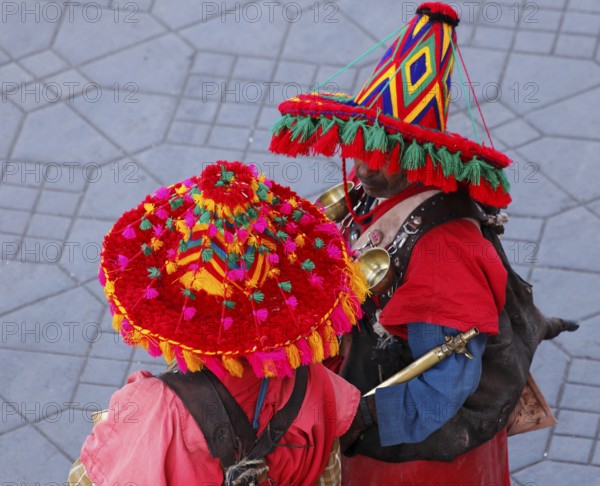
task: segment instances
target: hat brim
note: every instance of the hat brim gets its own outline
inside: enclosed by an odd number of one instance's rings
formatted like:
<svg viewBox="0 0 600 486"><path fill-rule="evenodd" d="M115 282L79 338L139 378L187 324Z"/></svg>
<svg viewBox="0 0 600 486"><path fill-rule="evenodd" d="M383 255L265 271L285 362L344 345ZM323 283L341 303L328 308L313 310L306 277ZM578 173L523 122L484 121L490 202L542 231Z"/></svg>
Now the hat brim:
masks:
<svg viewBox="0 0 600 486"><path fill-rule="evenodd" d="M508 167L511 161L505 154L467 139L458 134L433 130L386 115L375 109L368 109L356 104L350 96L342 94L310 93L286 100L280 104L279 109L283 116L275 123L270 148L272 152L294 157L300 155L320 155L331 157L338 151L343 158L360 159L376 171L386 166L389 173L404 169L409 180L438 188L446 192L452 192L463 186L473 198L483 204L499 208L507 206L511 201L509 193L510 185L502 169Z"/></svg>

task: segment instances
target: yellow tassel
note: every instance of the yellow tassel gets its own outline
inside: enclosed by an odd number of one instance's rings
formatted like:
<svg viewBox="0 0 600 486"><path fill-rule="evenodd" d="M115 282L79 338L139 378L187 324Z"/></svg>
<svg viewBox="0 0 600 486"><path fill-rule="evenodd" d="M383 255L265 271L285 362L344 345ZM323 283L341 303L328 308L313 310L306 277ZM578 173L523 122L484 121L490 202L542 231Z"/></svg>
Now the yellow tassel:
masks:
<svg viewBox="0 0 600 486"><path fill-rule="evenodd" d="M351 288L357 296L360 302L363 303L369 293L367 280L364 274L360 269L360 264L357 262L350 262L350 286Z"/></svg>
<svg viewBox="0 0 600 486"><path fill-rule="evenodd" d="M297 247L301 248L302 247L305 245L305 240L304 235L300 234L298 234L295 239L295 244L296 242Z"/></svg>
<svg viewBox="0 0 600 486"><path fill-rule="evenodd" d="M297 208L298 204L298 202L296 198L292 197L293 198L290 198L288 202L289 202L293 209Z"/></svg>
<svg viewBox="0 0 600 486"><path fill-rule="evenodd" d="M188 188L184 185L183 184L176 188L175 191L176 193L181 196L185 194L188 190Z"/></svg>
<svg viewBox="0 0 600 486"><path fill-rule="evenodd" d="M176 262L172 261L168 261L166 265L166 270L168 274L172 274L173 273L179 268Z"/></svg>
<svg viewBox="0 0 600 486"><path fill-rule="evenodd" d="M351 300L346 292L340 293L342 308L347 317L352 324L356 321L357 309L354 308Z"/></svg>
<svg viewBox="0 0 600 486"><path fill-rule="evenodd" d="M114 293L114 291L115 287L113 282L107 279L106 284L104 287L104 293L107 298L110 298Z"/></svg>
<svg viewBox="0 0 600 486"><path fill-rule="evenodd" d="M317 363L323 361L324 357L323 345L321 337L317 331L313 331L307 340L312 353L312 362Z"/></svg>
<svg viewBox="0 0 600 486"><path fill-rule="evenodd" d="M155 237L154 236L151 240L151 245L153 250L157 250L161 248L163 246L163 242Z"/></svg>
<svg viewBox="0 0 600 486"><path fill-rule="evenodd" d="M293 264L296 262L297 258L297 256L295 252L288 254L287 257L288 261L292 264Z"/></svg>
<svg viewBox="0 0 600 486"><path fill-rule="evenodd" d="M272 360L268 360L263 363L263 373L265 378L272 378L276 376L276 368Z"/></svg>
<svg viewBox="0 0 600 486"><path fill-rule="evenodd" d="M272 278L280 275L281 272L279 268L273 268L269 270L268 275L269 278Z"/></svg>
<svg viewBox="0 0 600 486"><path fill-rule="evenodd" d="M300 356L299 352L297 348L294 344L289 344L285 349L288 361L293 369L298 368L301 364Z"/></svg>
<svg viewBox="0 0 600 486"><path fill-rule="evenodd" d="M149 346L149 343L147 338L144 337L139 340L139 346L145 350L147 351Z"/></svg>
<svg viewBox="0 0 600 486"><path fill-rule="evenodd" d="M163 354L164 358L167 362L170 362L175 359L175 355L173 350L171 346L168 342L164 341L160 341L159 346Z"/></svg>
<svg viewBox="0 0 600 486"><path fill-rule="evenodd" d="M187 350L183 350L182 353L184 359L188 367L188 371L193 372L200 371L203 367L203 363L201 359L195 354Z"/></svg>
<svg viewBox="0 0 600 486"><path fill-rule="evenodd" d="M176 229L182 234L184 240L188 241L191 231L186 225L185 221L181 220L178 220L175 225L176 225Z"/></svg>
<svg viewBox="0 0 600 486"><path fill-rule="evenodd" d="M226 356L222 356L222 361L224 368L233 376L241 378L243 375L244 369L242 363L238 359Z"/></svg>
<svg viewBox="0 0 600 486"><path fill-rule="evenodd" d="M143 206L145 210L146 214L148 214L154 211L155 207L153 203L145 203Z"/></svg>
<svg viewBox="0 0 600 486"><path fill-rule="evenodd" d="M194 272L190 271L184 274L184 275L180 277L180 281L185 288L191 288L193 283L194 277ZM169 262L167 265L167 269L168 273L172 273L168 271L169 264L173 262Z"/></svg>
<svg viewBox="0 0 600 486"><path fill-rule="evenodd" d="M339 352L339 345L338 338L335 334L331 325L331 321L327 321L327 324L324 326L323 331L324 345L329 345L329 356L336 356Z"/></svg>
<svg viewBox="0 0 600 486"><path fill-rule="evenodd" d="M113 315L112 322L112 327L117 331L119 331L121 327L124 316L120 314L116 313Z"/></svg>

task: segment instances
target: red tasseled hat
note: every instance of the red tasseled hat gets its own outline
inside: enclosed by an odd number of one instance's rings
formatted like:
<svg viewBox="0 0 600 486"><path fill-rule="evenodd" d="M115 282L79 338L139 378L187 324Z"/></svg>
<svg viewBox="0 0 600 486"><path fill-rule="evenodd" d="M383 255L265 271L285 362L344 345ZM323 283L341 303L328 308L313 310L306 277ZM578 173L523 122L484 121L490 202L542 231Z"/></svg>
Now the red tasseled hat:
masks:
<svg viewBox="0 0 600 486"><path fill-rule="evenodd" d="M456 45L455 27L459 24L458 16L452 7L442 3L428 2L420 5L415 16L406 26L387 51L355 98L344 94L320 93L303 94L280 103L279 108L283 116L273 127L273 135L270 147L271 152L292 156L303 155L317 155L332 156L338 149L342 157L359 159L368 164L371 169L378 170L387 165L388 172L396 172L402 168L410 181L420 182L450 193L463 186L475 200L497 208L510 204L509 183L502 169L510 164L510 159L494 149L466 139L457 134L445 131L450 98L451 76Z"/></svg>
<svg viewBox="0 0 600 486"><path fill-rule="evenodd" d="M364 278L350 257L341 234L319 209L286 187L276 184L243 163L220 161L206 168L201 175L170 186L161 188L119 219L104 240L99 277L111 307L114 327L119 330L127 344L141 346L153 356L163 355L167 361L177 360L180 369L195 371L205 366L218 375L228 372L239 377L244 369L239 359L246 359L259 377L291 375L293 369L338 354L337 335L347 332L360 316L360 305L367 294Z"/></svg>

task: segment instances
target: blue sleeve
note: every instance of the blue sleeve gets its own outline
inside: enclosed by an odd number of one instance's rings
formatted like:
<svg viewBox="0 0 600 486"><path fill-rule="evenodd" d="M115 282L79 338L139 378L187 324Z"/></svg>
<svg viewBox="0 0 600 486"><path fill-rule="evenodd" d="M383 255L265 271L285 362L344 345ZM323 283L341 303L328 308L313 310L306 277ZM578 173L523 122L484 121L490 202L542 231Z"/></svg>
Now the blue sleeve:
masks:
<svg viewBox="0 0 600 486"><path fill-rule="evenodd" d="M407 382L377 390L375 397L381 445L388 446L403 443L414 443L422 441L452 418L470 394L476 390L481 376L482 358L487 340L487 334L480 334L466 346L475 358L469 359L462 354L453 354L419 376ZM415 359L443 343L445 335L455 335L459 333L454 329L427 323L409 323L408 328L408 343Z"/></svg>

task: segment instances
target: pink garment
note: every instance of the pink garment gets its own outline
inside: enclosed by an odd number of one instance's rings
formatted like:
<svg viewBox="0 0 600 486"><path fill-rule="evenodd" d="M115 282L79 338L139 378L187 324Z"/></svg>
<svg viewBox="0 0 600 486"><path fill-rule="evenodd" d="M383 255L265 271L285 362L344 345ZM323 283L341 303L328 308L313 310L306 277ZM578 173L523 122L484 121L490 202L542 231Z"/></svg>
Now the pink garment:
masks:
<svg viewBox="0 0 600 486"><path fill-rule="evenodd" d="M95 486L109 486L130 484L160 486L200 485L209 486L222 484L223 474L219 461L211 456L204 438L198 426L178 397L165 385L145 370L131 375L126 386L117 391L111 398L109 415L105 421L97 424L82 446L81 460ZM306 395L300 412L280 442L297 447L278 446L267 458L271 476L278 485L311 485L318 479L327 461L334 440L346 431L353 420L360 396L359 391L320 364L310 365ZM256 403L261 381L248 368L241 379L228 376L222 381L251 420ZM293 389L293 378L270 379L260 418L259 434L275 413L285 405ZM213 409L207 405L207 414Z"/></svg>

